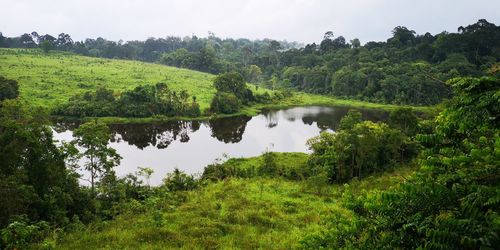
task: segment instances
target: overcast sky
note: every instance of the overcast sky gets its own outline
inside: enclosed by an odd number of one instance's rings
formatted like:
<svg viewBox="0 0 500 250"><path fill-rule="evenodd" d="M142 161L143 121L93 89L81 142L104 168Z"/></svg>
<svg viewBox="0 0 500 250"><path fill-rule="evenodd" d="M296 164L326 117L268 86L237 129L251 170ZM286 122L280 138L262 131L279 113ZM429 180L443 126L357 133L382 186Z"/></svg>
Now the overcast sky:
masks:
<svg viewBox="0 0 500 250"><path fill-rule="evenodd" d="M209 30L222 37L261 39L267 38L307 43L321 41L323 34L331 29L335 36L342 35L347 39L358 38L363 42L386 40L395 26L402 25L414 30L420 34L428 31L434 34L444 31L456 32L458 26L471 24L482 18L499 25L500 21L500 0L319 0L0 0L0 31L6 36L17 36L23 33L36 31L40 34L48 33L54 35L64 32L70 34L74 40L101 37L112 40L144 40L149 37L184 36L193 34L206 37Z"/></svg>

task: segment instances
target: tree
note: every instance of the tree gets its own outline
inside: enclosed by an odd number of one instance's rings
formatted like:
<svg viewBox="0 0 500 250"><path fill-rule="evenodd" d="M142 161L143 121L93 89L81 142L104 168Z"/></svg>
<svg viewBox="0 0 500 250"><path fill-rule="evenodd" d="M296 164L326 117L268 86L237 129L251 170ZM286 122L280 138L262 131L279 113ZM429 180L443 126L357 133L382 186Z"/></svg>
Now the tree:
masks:
<svg viewBox="0 0 500 250"><path fill-rule="evenodd" d="M243 77L237 72L229 72L227 73L219 74L214 81L214 87L215 87L217 91L222 92L232 93L233 94L237 97L243 100L245 99L246 91L247 89L245 81Z"/></svg>
<svg viewBox="0 0 500 250"><path fill-rule="evenodd" d="M111 138L111 135L108 127L103 123L95 121L90 121L79 126L73 133L74 139L71 143L84 150L78 153L77 158L83 158L87 161L84 164L85 170L89 171L90 177L91 191L95 196L95 185L99 178L105 174L109 174L115 166L117 166L120 162L121 156L117 154L115 149L108 147L108 143Z"/></svg>
<svg viewBox="0 0 500 250"><path fill-rule="evenodd" d="M0 229L15 219L24 214L30 222L44 220L52 224L64 225L74 214L83 219L88 218L85 215L91 205L86 192L79 187L75 173L65 166L65 155L56 145L52 137L52 130L47 124L46 113L39 109L31 107L27 109L19 100L4 100L0 108ZM0 240L0 248L4 247L2 240Z"/></svg>
<svg viewBox="0 0 500 250"><path fill-rule="evenodd" d="M48 53L52 48L52 44L48 41L46 40L40 43L40 48L46 53Z"/></svg>
<svg viewBox="0 0 500 250"><path fill-rule="evenodd" d="M19 93L19 87L17 81L10 79L5 78L1 76L0 77L0 101L2 101L6 99L14 99L18 97Z"/></svg>
<svg viewBox="0 0 500 250"><path fill-rule="evenodd" d="M393 36L390 40L391 42L395 42L403 45L407 45L412 43L414 41L416 32L407 28L403 26L396 26L392 31Z"/></svg>

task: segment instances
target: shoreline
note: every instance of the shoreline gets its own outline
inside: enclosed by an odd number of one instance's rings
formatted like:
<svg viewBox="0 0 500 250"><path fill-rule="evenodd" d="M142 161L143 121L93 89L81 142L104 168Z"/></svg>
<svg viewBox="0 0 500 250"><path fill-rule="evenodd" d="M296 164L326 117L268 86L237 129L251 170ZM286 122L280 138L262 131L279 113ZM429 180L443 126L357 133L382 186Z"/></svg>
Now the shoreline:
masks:
<svg viewBox="0 0 500 250"><path fill-rule="evenodd" d="M198 121L231 117L240 116L256 116L264 110L272 110L285 109L299 107L317 106L334 107L346 107L363 109L391 111L397 108L404 107L411 108L420 113L427 115L431 115L438 112L440 109L439 105L431 106L415 106L407 105L385 104L375 103L349 99L338 99L327 96L315 95L298 92L294 96L286 99L280 103L260 104L244 107L238 112L231 114L213 114L209 116L205 115L194 117L173 116L173 117L162 116L144 117L75 117L51 115L51 119L60 120L88 121L96 119L107 124L162 123L160 122L187 120L194 121Z"/></svg>

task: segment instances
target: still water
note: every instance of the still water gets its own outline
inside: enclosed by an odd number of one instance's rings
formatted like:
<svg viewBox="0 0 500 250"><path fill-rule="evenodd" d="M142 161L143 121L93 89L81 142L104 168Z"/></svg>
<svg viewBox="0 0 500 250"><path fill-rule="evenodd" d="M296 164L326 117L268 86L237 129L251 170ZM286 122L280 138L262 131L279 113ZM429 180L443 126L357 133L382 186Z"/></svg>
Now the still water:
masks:
<svg viewBox="0 0 500 250"><path fill-rule="evenodd" d="M249 157L259 155L266 150L278 152L309 152L306 143L309 138L316 136L323 131L335 131L341 118L348 112L349 108L341 107L331 107L312 106L292 108L281 110L269 110L253 117L242 116L202 121L170 121L162 123L148 124L121 124L109 125L114 137L109 144L123 157L120 165L114 170L120 176L135 172L138 167L150 167L155 171L151 178L151 184L159 185L166 174L177 168L191 174L197 174L202 173L205 166L212 163L226 155L230 157ZM79 125L74 122L59 122L53 126L55 139L62 141L68 141L72 139L72 131ZM366 110L360 110L365 120L378 121L387 119L387 113L382 111Z"/></svg>

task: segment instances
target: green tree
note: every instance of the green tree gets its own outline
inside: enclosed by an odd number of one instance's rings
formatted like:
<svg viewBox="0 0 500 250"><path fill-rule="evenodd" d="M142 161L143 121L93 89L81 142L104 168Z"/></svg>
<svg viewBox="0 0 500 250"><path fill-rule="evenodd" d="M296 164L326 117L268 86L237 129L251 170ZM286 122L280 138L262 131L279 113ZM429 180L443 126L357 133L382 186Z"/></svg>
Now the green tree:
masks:
<svg viewBox="0 0 500 250"><path fill-rule="evenodd" d="M419 159L420 169L400 185L383 192L374 192L358 199L356 213L357 227L334 228L328 233L317 238L313 248L319 247L332 248L348 245L356 249L493 249L500 244L500 226L499 222L500 206L500 125L499 112L500 82L498 78L458 78L448 81L456 94L444 110L435 118L436 128L430 133L417 135L418 141L426 147ZM345 236L342 242L337 241L339 235Z"/></svg>
<svg viewBox="0 0 500 250"><path fill-rule="evenodd" d="M48 125L47 114L42 110L32 107L28 109L18 100L4 100L0 109L0 212L0 229L23 214L27 216L27 221L35 221L44 220L52 224L62 225L75 214L84 219L89 219L88 213L90 205L87 193L78 186L76 174L65 166L65 155L55 144L52 137L52 131ZM0 239L0 248L3 248L2 244Z"/></svg>
<svg viewBox="0 0 500 250"><path fill-rule="evenodd" d="M137 175L144 177L146 180L147 185L149 188L150 184L150 180L151 176L154 172L155 171L151 168L147 167L138 167Z"/></svg>
<svg viewBox="0 0 500 250"><path fill-rule="evenodd" d="M90 177L91 191L95 196L95 185L100 177L111 172L115 166L119 165L121 157L120 155L116 153L116 150L108 146L109 140L111 139L111 135L109 129L106 124L95 121L90 121L79 126L73 133L74 139L72 143L84 151L79 153L75 157L85 159L84 167L89 173Z"/></svg>
<svg viewBox="0 0 500 250"><path fill-rule="evenodd" d="M245 81L243 77L237 72L229 72L218 75L214 81L214 86L217 91L231 93L241 100L246 100L247 89Z"/></svg>

